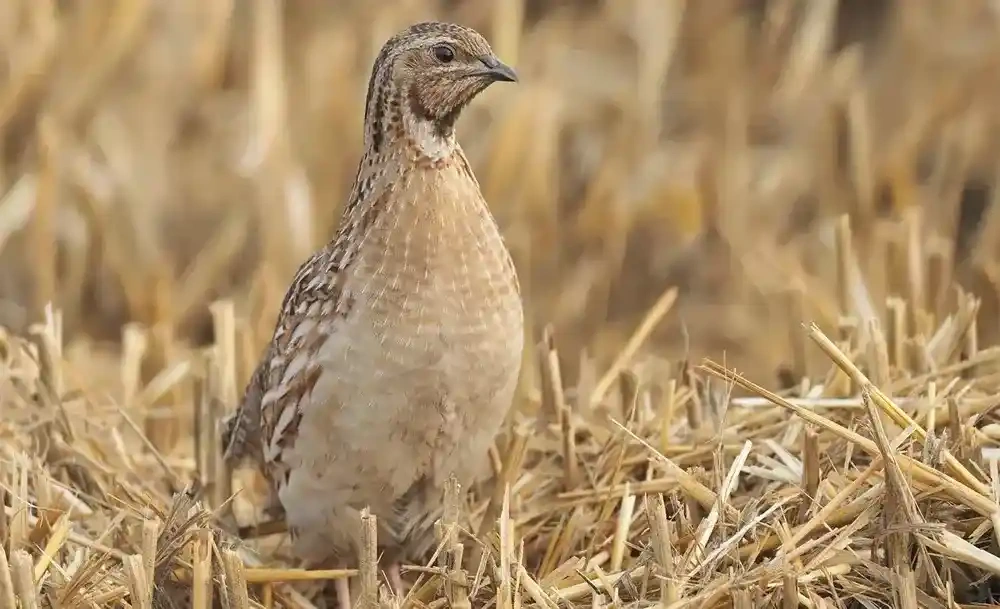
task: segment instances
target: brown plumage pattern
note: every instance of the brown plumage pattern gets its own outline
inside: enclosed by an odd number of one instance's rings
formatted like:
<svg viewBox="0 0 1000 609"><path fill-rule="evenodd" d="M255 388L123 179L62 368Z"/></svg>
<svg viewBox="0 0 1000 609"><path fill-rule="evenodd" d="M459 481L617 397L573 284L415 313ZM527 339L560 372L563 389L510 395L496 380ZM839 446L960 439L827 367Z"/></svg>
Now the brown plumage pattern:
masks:
<svg viewBox="0 0 1000 609"><path fill-rule="evenodd" d="M465 485L485 468L487 452L511 405L521 362L524 318L515 268L453 129L462 108L494 81L516 81L515 73L496 58L487 42L474 30L447 23L420 23L387 40L372 68L365 115L365 151L335 238L300 267L282 303L275 331L236 411L222 423L222 441L230 462L250 459L259 465L274 490L270 512L286 517L296 554L310 563L346 564L356 557L360 511L368 505L378 518L380 544L390 567L403 558L424 556L433 546L433 524L439 512L443 486L452 473Z"/></svg>

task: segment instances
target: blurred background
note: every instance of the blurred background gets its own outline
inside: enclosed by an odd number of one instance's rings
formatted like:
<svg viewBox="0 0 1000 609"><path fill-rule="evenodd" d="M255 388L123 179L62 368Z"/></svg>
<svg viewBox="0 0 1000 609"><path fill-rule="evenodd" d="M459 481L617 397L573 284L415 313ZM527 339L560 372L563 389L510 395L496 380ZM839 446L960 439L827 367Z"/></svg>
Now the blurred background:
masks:
<svg viewBox="0 0 1000 609"><path fill-rule="evenodd" d="M994 199L1000 102L1000 6L992 0L524 0L120 0L113 2L6 0L0 4L0 223L0 322L15 333L25 332L51 300L62 312L67 355L88 372L71 382L98 385L119 377L117 361L124 324L150 332L143 377L152 378L178 352L213 342L212 302L231 298L239 323L242 380L270 335L277 307L296 265L332 235L360 155L364 92L372 60L386 38L416 20L447 19L479 29L521 76L520 84L493 87L465 112L458 133L519 266L534 340L552 323L569 383L612 360L655 302L673 286L679 297L643 347L664 360L711 355L769 386L808 371L808 358L793 361L802 320L835 329L847 304L884 314L886 298L897 294L926 304L928 312L947 312L955 297L952 278L984 299L979 328L982 343L996 337L997 222ZM838 288L837 235L850 235L863 286ZM850 232L835 228L847 213Z"/></svg>

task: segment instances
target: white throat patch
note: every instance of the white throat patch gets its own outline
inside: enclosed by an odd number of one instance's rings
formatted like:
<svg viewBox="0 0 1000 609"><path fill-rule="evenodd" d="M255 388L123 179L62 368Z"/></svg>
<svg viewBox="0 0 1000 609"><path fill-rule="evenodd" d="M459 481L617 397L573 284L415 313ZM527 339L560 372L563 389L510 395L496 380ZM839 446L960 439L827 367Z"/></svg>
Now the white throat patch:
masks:
<svg viewBox="0 0 1000 609"><path fill-rule="evenodd" d="M409 126L408 134L417 150L428 159L432 161L438 161L449 157L455 151L456 141L454 135L442 137L435 132L435 128L432 122L424 120L413 120Z"/></svg>

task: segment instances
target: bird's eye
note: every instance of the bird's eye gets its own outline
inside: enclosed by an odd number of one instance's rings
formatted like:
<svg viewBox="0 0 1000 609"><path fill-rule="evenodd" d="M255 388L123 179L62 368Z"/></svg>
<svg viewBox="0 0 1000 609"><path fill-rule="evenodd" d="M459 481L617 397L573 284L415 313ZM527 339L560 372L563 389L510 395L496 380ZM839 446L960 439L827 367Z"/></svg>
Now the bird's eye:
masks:
<svg viewBox="0 0 1000 609"><path fill-rule="evenodd" d="M432 52L437 60L443 63L448 63L454 60L455 54L453 49L449 46L444 44L433 46Z"/></svg>

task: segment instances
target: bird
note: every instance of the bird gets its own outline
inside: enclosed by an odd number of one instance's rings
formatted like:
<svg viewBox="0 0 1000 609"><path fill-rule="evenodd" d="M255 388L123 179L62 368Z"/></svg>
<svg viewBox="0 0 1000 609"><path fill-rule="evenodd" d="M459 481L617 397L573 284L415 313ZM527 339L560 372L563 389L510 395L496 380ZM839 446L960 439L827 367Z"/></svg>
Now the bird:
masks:
<svg viewBox="0 0 1000 609"><path fill-rule="evenodd" d="M251 461L259 467L271 490L266 512L285 519L293 553L306 564L345 567L359 555L361 511L367 507L377 518L379 547L391 588L401 594L400 561L425 556L435 546L434 524L442 509L444 487L453 476L464 487L487 469L489 449L513 404L522 362L524 320L521 290L515 264L456 135L456 122L468 104L495 82L518 82L517 72L499 59L483 35L467 26L436 21L416 23L387 39L373 63L365 101L363 153L335 235L299 267L281 304L273 333L236 409L219 423L225 462L234 465ZM350 589L345 580L336 580L339 607L350 608Z"/></svg>

